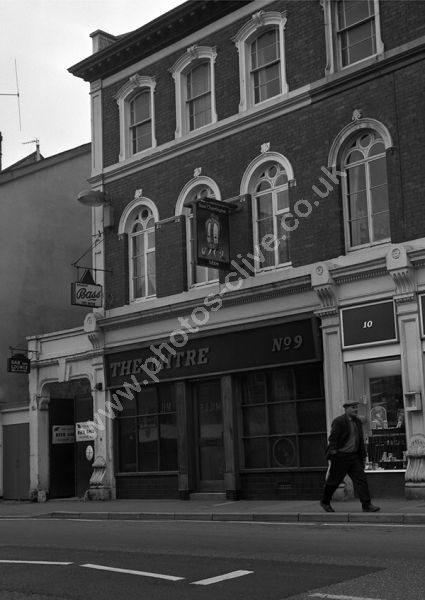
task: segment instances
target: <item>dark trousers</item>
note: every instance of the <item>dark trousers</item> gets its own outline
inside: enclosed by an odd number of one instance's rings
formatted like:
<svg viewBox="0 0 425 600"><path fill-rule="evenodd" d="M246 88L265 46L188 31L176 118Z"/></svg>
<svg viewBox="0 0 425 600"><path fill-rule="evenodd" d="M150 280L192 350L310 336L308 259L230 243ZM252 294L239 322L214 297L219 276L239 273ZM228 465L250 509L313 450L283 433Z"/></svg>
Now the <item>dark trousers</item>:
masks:
<svg viewBox="0 0 425 600"><path fill-rule="evenodd" d="M362 461L358 454L348 454L344 455L332 455L330 467L323 491L322 502L326 504L330 503L333 494L347 474L352 479L355 490L363 506L369 504L371 500L366 477L364 470Z"/></svg>

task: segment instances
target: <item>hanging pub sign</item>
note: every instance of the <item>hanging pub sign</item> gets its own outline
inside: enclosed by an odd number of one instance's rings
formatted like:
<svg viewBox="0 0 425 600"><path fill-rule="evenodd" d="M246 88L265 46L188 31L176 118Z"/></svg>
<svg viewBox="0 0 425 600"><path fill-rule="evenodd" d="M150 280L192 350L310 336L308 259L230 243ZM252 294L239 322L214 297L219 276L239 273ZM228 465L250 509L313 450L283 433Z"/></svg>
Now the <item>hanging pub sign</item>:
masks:
<svg viewBox="0 0 425 600"><path fill-rule="evenodd" d="M342 331L342 344L344 348L391 342L397 341L397 333L395 317L394 304L392 300L365 304L341 309Z"/></svg>
<svg viewBox="0 0 425 600"><path fill-rule="evenodd" d="M196 252L196 261L197 265L228 271L230 267L229 215L229 213L235 210L235 206L214 199L204 198L193 202L194 224L194 237Z"/></svg>
<svg viewBox="0 0 425 600"><path fill-rule="evenodd" d="M16 373L29 374L30 372L30 361L25 355L21 354L13 354L8 360L7 367L7 371L12 373Z"/></svg>
<svg viewBox="0 0 425 600"><path fill-rule="evenodd" d="M102 307L102 286L95 283L89 270L86 270L81 279L77 282L71 283L71 304L74 305L89 307Z"/></svg>

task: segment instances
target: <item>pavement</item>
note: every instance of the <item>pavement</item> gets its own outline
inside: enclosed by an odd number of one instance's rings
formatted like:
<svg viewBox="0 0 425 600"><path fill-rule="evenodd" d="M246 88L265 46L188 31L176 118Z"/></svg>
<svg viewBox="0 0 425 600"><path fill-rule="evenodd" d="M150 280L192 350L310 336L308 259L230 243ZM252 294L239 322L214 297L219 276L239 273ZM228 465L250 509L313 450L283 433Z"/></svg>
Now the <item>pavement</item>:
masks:
<svg viewBox="0 0 425 600"><path fill-rule="evenodd" d="M200 499L182 500L155 499L96 501L86 501L80 498L64 499L52 499L45 502L36 502L0 500L0 519L13 518L97 519L122 520L165 520L232 521L257 522L344 523L395 524L400 525L425 524L425 499L409 500L402 498L377 499L373 502L382 509L378 513L363 513L360 502L354 498L331 502L336 513L325 513L317 501L301 500L294 501L258 500L248 500L230 501L215 497Z"/></svg>

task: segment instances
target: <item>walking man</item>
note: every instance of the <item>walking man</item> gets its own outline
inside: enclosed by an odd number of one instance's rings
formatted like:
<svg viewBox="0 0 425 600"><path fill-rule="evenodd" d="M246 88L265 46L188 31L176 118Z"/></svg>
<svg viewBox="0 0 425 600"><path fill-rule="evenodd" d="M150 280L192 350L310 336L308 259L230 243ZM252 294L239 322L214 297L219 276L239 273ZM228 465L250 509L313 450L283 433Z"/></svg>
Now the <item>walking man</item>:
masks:
<svg viewBox="0 0 425 600"><path fill-rule="evenodd" d="M364 464L366 453L361 420L357 418L358 408L358 402L350 401L343 404L344 414L334 419L331 426L328 445L325 456L331 462L324 488L322 499L320 504L326 512L335 512L330 503L333 494L346 475L350 476L360 500L364 512L375 512L381 509L372 503L364 469Z"/></svg>

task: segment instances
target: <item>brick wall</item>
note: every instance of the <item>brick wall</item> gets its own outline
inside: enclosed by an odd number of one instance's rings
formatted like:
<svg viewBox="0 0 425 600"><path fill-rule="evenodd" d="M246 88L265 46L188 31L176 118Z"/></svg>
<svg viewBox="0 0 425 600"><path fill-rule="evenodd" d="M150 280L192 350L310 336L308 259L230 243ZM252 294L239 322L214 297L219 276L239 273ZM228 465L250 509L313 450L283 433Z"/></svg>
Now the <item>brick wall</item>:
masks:
<svg viewBox="0 0 425 600"><path fill-rule="evenodd" d="M179 498L178 485L178 480L177 475L155 475L149 476L121 476L116 477L116 491L117 499L148 499L152 498L159 499L175 499Z"/></svg>
<svg viewBox="0 0 425 600"><path fill-rule="evenodd" d="M320 177L324 177L323 168L328 166L329 152L333 141L341 130L351 122L354 109L361 109L363 116L379 120L387 127L393 139L394 148L388 152L388 175L392 241L396 243L424 236L425 229L425 212L423 208L423 190L425 186L425 110L425 60L418 56L414 61L393 71L374 72L331 89L324 87L311 93L312 104L293 112L255 125L169 159L107 184L105 189L113 199L116 222L115 228L106 237L107 266L113 273L107 273L108 307L119 306L128 301L128 258L125 240L117 240L117 224L124 209L133 198L135 190L142 188L144 196L156 203L161 221L174 216L178 196L185 185L192 179L195 168L202 167L202 174L213 179L219 187L223 199L238 197L243 175L251 161L260 155L262 143L269 142L272 151L282 154L291 162L297 185L290 190L291 211L299 200L307 200L313 208L308 218L299 218L299 225L291 236L291 253L293 267L334 258L345 252L341 189L336 183L326 198L319 200L311 187L315 185L321 190ZM296 85L304 84L303 75L322 77L324 56L324 42L319 32L323 15L319 2L278 2L268 5L268 10L288 10L288 21L286 35L288 53L297 51L299 55L288 61L299 66L288 75ZM217 87L222 90L219 106L219 116L224 118L236 113L239 100L237 59L231 38L247 18L199 43L217 46ZM158 84L155 92L159 143L173 139L175 126L174 83L168 69L182 53L179 52L148 69L145 75L158 74ZM251 205L246 202L246 208L232 216L233 254L246 254L252 247ZM105 103L109 103L105 131L109 144L105 151L113 162L117 161L118 145L117 118L111 116L116 101L111 99L123 82L105 90ZM158 266L160 295L185 290L184 272L184 258L178 245L178 269L170 271L176 280L164 282L161 273L162 267ZM411 19L405 8L401 9L398 2L385 3L382 15L387 28L393 27L387 4L395 5L409 23ZM317 41L317 54L312 59L308 43L304 54L299 39L302 33ZM291 26L298 27L297 41L291 40ZM164 259L163 247L159 241L159 253ZM169 279L168 259L164 258Z"/></svg>

